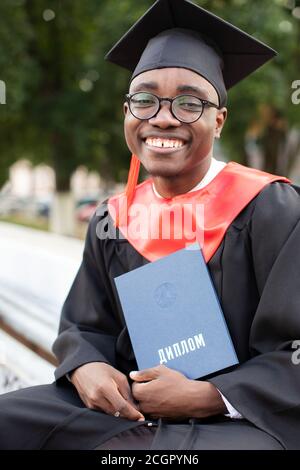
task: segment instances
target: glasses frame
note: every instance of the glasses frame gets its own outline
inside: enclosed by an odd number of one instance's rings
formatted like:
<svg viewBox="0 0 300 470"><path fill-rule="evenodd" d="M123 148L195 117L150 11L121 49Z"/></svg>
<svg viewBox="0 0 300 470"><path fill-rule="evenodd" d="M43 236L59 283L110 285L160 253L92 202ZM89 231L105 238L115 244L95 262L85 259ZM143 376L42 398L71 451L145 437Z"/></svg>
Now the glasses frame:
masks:
<svg viewBox="0 0 300 470"><path fill-rule="evenodd" d="M146 92L140 91L141 92L136 92L132 94L126 94L125 97L127 104L128 102L129 109L132 115L137 119L143 121L151 119L157 116L161 109L161 103L164 101L170 102L170 111L173 117L177 120L182 123L189 124L193 123L197 121L202 117L205 107L213 107L217 109L222 109L217 105L209 101L198 97L191 94L182 94L178 95L173 98L164 97L160 97L152 93L145 91ZM195 98L199 100L202 104L202 110L200 115L195 119L191 121L183 121L177 117L173 110L173 102L178 98L183 96L187 96ZM146 93L156 98L158 101L159 106L157 111L149 117L145 118L140 118L134 114L131 108L131 98L141 93Z"/></svg>

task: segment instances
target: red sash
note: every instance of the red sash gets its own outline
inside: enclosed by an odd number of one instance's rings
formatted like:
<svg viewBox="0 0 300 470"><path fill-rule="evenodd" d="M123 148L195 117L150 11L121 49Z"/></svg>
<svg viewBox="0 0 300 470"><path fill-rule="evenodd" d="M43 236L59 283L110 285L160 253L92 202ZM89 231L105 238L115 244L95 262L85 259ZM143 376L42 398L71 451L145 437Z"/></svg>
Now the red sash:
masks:
<svg viewBox="0 0 300 470"><path fill-rule="evenodd" d="M229 162L208 185L201 189L176 196L170 199L160 198L154 193L152 179L147 180L136 187L134 198L128 212L127 222L125 217L119 218L119 210L124 211L126 207L125 193L111 197L108 202L108 210L116 226L116 221L121 220L118 224L118 228L133 247L144 257L150 261L154 261L161 258L198 241L203 251L207 263L219 247L229 226L237 216L264 187L275 181L290 182L287 178L274 175L254 169L246 167L234 162ZM191 217L192 223L182 223ZM198 221L201 210L204 217ZM138 235L142 231L142 236Z"/></svg>

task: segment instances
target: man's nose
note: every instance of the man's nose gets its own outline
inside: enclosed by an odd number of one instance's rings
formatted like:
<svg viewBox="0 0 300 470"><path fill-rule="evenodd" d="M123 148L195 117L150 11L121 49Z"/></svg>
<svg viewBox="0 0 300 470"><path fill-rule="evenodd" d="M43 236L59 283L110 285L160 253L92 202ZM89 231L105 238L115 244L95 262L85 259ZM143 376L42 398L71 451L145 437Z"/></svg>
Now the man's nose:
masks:
<svg viewBox="0 0 300 470"><path fill-rule="evenodd" d="M151 125L163 128L174 127L179 127L182 123L174 117L171 112L170 105L171 107L170 103L163 103L155 117L154 117L148 120Z"/></svg>

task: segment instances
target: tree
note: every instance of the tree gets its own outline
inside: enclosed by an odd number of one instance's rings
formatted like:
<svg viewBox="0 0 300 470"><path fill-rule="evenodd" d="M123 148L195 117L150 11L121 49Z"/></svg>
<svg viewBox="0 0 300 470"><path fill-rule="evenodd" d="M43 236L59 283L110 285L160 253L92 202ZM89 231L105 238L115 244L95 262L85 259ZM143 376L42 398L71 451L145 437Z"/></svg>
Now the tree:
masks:
<svg viewBox="0 0 300 470"><path fill-rule="evenodd" d="M22 127L24 104L28 98L33 87L35 74L35 66L31 59L27 53L26 49L31 33L24 10L21 6L20 1L14 0L2 0L0 3L0 15L1 19L0 38L0 79L6 84L6 104L0 106L0 188L7 179L9 165L18 159L22 153L24 142L26 138L22 131Z"/></svg>

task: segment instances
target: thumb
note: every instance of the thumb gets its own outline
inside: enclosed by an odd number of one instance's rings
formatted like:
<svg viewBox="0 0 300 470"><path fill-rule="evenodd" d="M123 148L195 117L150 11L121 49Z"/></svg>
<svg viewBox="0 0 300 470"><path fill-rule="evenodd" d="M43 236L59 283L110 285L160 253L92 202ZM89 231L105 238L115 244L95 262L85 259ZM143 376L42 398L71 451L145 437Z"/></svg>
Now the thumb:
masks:
<svg viewBox="0 0 300 470"><path fill-rule="evenodd" d="M158 370L154 367L155 368L150 368L139 371L131 371L129 375L131 379L137 382L149 381L157 378L159 374Z"/></svg>

